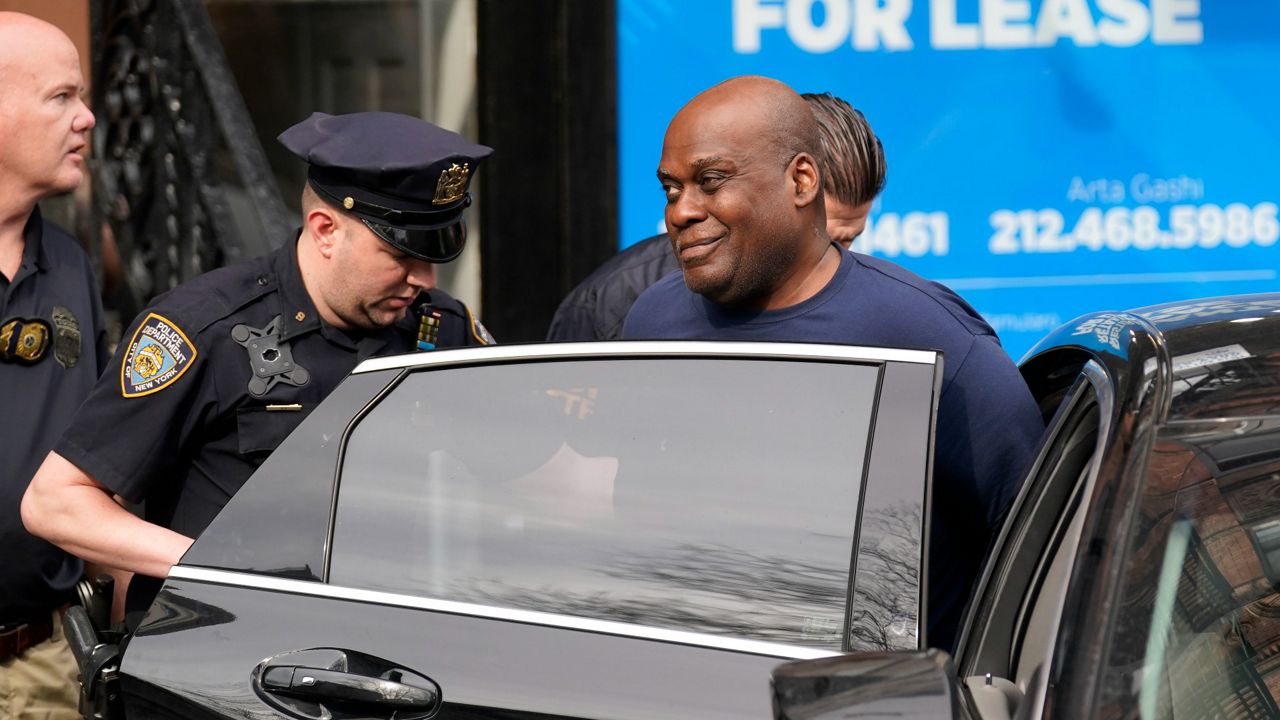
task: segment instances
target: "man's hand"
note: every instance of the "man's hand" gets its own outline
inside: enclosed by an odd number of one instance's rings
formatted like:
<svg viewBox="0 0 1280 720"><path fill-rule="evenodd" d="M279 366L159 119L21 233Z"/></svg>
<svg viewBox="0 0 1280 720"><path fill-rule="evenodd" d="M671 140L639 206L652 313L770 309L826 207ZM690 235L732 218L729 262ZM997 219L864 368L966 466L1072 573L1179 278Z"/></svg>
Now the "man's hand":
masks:
<svg viewBox="0 0 1280 720"><path fill-rule="evenodd" d="M78 467L56 453L50 453L37 472L21 502L21 517L28 531L89 562L163 579L194 541L171 530L144 521L117 504L108 490Z"/></svg>

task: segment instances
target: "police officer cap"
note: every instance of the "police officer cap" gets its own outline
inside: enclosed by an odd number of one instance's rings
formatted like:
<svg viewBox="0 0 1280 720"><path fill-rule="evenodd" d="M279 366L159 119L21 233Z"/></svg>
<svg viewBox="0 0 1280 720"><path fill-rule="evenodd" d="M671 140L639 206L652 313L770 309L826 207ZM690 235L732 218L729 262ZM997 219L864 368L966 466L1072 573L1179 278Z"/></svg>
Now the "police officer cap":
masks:
<svg viewBox="0 0 1280 720"><path fill-rule="evenodd" d="M279 135L279 142L309 164L308 182L321 198L358 216L379 237L409 255L433 262L449 262L460 254L467 239L463 211L472 202L468 186L480 162L493 152L489 147L468 142L464 137L414 117L397 113L369 112L335 115L317 112Z"/></svg>

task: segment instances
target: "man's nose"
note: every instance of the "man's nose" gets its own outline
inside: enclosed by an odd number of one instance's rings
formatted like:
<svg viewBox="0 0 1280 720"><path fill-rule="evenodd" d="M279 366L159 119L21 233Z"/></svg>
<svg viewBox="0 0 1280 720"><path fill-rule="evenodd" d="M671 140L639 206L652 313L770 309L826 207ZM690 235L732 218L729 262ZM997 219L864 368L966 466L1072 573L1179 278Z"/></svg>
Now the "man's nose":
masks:
<svg viewBox="0 0 1280 720"><path fill-rule="evenodd" d="M410 285L422 291L428 291L436 287L437 277L435 264L424 260L414 258L409 260L409 269L407 281Z"/></svg>
<svg viewBox="0 0 1280 720"><path fill-rule="evenodd" d="M83 101L80 101L81 106L81 110L74 119L72 129L76 132L86 132L96 126L96 119L93 113Z"/></svg>
<svg viewBox="0 0 1280 720"><path fill-rule="evenodd" d="M698 193L686 191L678 194L675 199L666 206L665 220L669 228L682 228L706 218L706 212Z"/></svg>

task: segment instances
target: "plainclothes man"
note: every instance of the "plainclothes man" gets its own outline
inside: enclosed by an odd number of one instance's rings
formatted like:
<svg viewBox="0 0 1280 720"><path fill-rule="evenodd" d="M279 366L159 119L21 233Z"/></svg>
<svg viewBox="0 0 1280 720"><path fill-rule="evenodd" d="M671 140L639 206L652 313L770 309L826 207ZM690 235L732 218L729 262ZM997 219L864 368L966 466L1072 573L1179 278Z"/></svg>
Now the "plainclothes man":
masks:
<svg viewBox="0 0 1280 720"><path fill-rule="evenodd" d="M55 26L18 12L0 12L0 388L7 414L0 442L0 719L26 717L78 719L75 662L61 633L59 609L71 599L84 568L80 560L24 530L17 508L30 479L93 386L107 358L102 309L94 272L80 245L63 230L44 220L37 204L41 199L76 189L86 173L83 152L96 119L81 98L85 90L77 50L68 37Z"/></svg>
<svg viewBox="0 0 1280 720"><path fill-rule="evenodd" d="M818 161L822 168L823 188L826 206L826 226L829 236L846 248L863 232L873 199L883 190L886 178L886 165L882 145L862 113L843 100L828 93L801 95L809 105L819 125ZM607 261L589 275L563 300L553 317L547 337L548 341L613 340L621 336L624 319L634 301L647 288L680 267L671 248L670 238L665 233L638 242Z"/></svg>
<svg viewBox="0 0 1280 720"><path fill-rule="evenodd" d="M738 77L709 88L682 108L668 126L657 175L666 195L666 226L683 273L665 277L638 298L625 321L623 337L823 342L940 349L945 354L936 435L928 585L927 639L931 646L951 649L963 610L990 543L1006 513L1044 427L1027 386L988 325L961 297L890 262L845 251L827 233L817 122L803 99L783 83L763 77Z"/></svg>

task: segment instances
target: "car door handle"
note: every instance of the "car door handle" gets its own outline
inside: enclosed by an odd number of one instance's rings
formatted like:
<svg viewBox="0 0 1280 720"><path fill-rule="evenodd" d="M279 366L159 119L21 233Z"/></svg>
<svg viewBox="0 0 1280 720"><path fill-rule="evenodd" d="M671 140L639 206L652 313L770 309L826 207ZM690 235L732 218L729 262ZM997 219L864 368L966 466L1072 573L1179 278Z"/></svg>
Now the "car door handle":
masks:
<svg viewBox="0 0 1280 720"><path fill-rule="evenodd" d="M388 679L332 670L299 666L275 666L264 668L260 685L267 691L315 701L333 701L356 704L364 704L399 710L431 710L438 701L437 693L433 690Z"/></svg>

